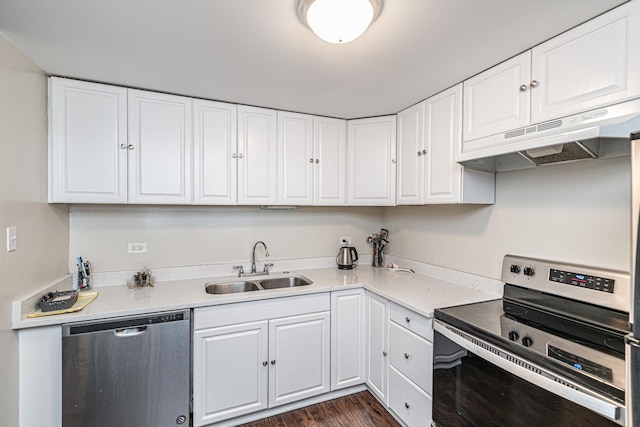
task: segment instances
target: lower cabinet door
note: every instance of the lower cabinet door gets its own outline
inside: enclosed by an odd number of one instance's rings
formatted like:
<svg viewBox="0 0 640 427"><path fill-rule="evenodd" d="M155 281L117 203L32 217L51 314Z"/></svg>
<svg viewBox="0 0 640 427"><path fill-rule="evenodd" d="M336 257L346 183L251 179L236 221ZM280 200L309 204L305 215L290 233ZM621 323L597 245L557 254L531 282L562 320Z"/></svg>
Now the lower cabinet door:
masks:
<svg viewBox="0 0 640 427"><path fill-rule="evenodd" d="M330 311L270 320L269 325L270 340L269 345L269 407L274 407L324 393L330 391Z"/></svg>
<svg viewBox="0 0 640 427"><path fill-rule="evenodd" d="M267 385L269 368L267 363L268 349L268 320L194 331L193 409L195 426L200 426L268 408Z"/></svg>
<svg viewBox="0 0 640 427"><path fill-rule="evenodd" d="M410 381L391 366L389 370L389 408L409 427L425 427L431 425L432 409L432 401L430 395Z"/></svg>

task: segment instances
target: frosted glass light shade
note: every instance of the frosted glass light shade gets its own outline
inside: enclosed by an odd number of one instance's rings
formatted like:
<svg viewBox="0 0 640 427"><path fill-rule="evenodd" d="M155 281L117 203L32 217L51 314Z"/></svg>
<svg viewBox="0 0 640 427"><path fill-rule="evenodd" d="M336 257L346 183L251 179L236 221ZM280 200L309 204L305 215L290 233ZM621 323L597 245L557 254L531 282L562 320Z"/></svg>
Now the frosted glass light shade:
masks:
<svg viewBox="0 0 640 427"><path fill-rule="evenodd" d="M318 37L330 43L343 44L354 40L364 33L370 24L377 18L382 6L382 0L298 0L298 15L302 22L309 26Z"/></svg>

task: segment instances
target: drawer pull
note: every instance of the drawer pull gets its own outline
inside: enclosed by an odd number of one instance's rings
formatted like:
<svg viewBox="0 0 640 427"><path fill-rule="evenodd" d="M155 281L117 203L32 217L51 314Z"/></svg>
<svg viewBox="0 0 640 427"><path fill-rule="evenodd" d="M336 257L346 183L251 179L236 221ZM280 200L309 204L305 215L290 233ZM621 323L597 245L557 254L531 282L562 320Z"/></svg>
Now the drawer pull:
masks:
<svg viewBox="0 0 640 427"><path fill-rule="evenodd" d="M407 402L404 403L405 408L409 409L410 408L410 404Z"/></svg>
<svg viewBox="0 0 640 427"><path fill-rule="evenodd" d="M267 366L268 365L268 361L263 361L262 364L263 366Z"/></svg>
<svg viewBox="0 0 640 427"><path fill-rule="evenodd" d="M383 351L383 353L382 353L384 357L386 357L388 353L386 352L388 351Z"/></svg>
<svg viewBox="0 0 640 427"><path fill-rule="evenodd" d="M271 365L275 365L276 364L276 360L271 360L270 364L271 362Z"/></svg>
<svg viewBox="0 0 640 427"><path fill-rule="evenodd" d="M411 320L410 317L407 316L406 318L405 316L405 320L408 324Z"/></svg>
<svg viewBox="0 0 640 427"><path fill-rule="evenodd" d="M409 359L410 358L410 354L406 353L404 353L404 355L405 359Z"/></svg>

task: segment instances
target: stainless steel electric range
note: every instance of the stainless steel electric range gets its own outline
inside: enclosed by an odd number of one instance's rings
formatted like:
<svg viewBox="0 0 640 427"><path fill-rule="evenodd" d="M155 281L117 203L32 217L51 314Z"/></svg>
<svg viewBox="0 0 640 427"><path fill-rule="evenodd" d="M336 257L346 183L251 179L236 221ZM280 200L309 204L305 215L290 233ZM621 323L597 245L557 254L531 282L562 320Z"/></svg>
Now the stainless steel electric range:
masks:
<svg viewBox="0 0 640 427"><path fill-rule="evenodd" d="M435 310L433 410L433 425L440 427L475 426L616 426L625 424L625 358L624 336L629 333L628 318L629 273L506 255L503 264L502 279L505 283L503 299Z"/></svg>

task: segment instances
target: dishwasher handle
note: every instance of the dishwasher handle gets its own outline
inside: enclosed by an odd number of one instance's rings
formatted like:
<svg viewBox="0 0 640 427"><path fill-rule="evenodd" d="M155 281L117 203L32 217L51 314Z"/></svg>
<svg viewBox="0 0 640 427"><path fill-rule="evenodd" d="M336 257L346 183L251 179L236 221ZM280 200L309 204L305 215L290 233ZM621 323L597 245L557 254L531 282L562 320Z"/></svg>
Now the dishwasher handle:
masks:
<svg viewBox="0 0 640 427"><path fill-rule="evenodd" d="M138 326L140 327L135 327L123 329L117 329L113 331L115 336L125 338L123 337L128 337L137 336L142 334L146 332L147 328L147 326Z"/></svg>

